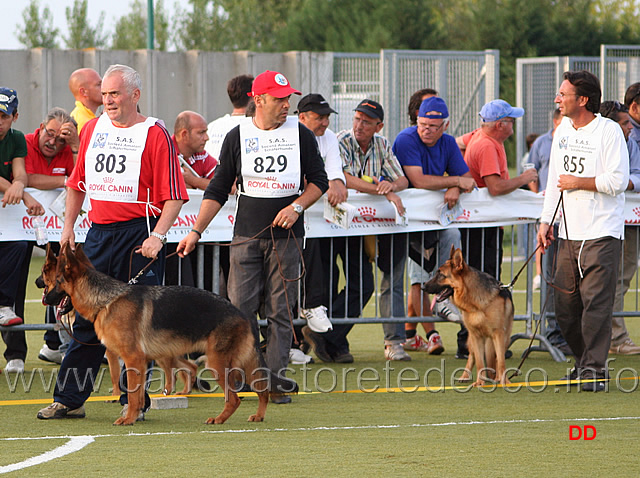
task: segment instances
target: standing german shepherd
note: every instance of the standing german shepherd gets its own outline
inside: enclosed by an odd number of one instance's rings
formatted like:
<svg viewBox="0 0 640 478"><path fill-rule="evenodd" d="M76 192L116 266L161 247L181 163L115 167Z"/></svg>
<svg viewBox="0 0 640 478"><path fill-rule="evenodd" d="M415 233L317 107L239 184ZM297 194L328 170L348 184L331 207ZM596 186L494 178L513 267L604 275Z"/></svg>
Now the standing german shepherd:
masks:
<svg viewBox="0 0 640 478"><path fill-rule="evenodd" d="M452 247L450 257L436 272L435 276L423 286L424 290L429 293L438 294L436 300L441 301L449 297L462 313L463 321L469 333L468 346L470 353L465 372L460 380L467 378L476 361L477 376L474 386L484 385L486 372L495 371L495 379L504 385L510 382L506 377L505 352L509 342L514 318L514 308L510 291L502 287L495 278L468 265L464 260L461 250Z"/></svg>
<svg viewBox="0 0 640 478"><path fill-rule="evenodd" d="M181 361L175 357L194 352L206 353L207 365L222 388L225 398L225 407L217 417L207 419L206 424L222 424L231 416L241 403L234 384L247 382L258 395L259 401L257 413L249 417L249 421L263 421L270 393L294 393L298 391L297 383L270 373L260 352L257 322L247 318L227 300L213 293L196 288L177 286L130 286L95 270L79 245L74 253L66 243L57 259L56 280L58 294L63 292L69 295L76 311L93 323L97 336L105 346L123 359L127 372L129 405L126 415L116 420L115 425L133 425L144 404L144 381L147 361L156 360L166 369ZM48 266L46 261L42 273Z"/></svg>

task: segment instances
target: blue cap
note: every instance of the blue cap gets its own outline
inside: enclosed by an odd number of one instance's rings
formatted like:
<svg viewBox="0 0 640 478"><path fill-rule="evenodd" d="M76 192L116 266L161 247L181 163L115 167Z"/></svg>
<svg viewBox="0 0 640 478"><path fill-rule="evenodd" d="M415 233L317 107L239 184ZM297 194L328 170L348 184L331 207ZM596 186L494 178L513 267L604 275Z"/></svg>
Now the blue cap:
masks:
<svg viewBox="0 0 640 478"><path fill-rule="evenodd" d="M442 98L435 96L424 99L419 109L418 117L433 119L444 119L449 117L449 114L447 106L445 102Z"/></svg>
<svg viewBox="0 0 640 478"><path fill-rule="evenodd" d="M11 88L0 87L0 111L1 111L8 115L12 115L14 111L18 106L18 101L17 92Z"/></svg>
<svg viewBox="0 0 640 478"><path fill-rule="evenodd" d="M489 102L483 106L479 114L483 121L484 122L493 122L507 117L518 118L523 116L525 112L523 108L513 107L507 102L501 99L497 99Z"/></svg>

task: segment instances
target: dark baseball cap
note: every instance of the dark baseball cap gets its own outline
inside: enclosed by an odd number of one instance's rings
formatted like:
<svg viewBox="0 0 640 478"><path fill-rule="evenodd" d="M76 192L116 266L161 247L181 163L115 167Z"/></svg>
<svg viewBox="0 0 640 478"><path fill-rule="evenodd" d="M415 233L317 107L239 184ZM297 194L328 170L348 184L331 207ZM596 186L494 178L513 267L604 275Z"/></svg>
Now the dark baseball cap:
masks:
<svg viewBox="0 0 640 478"><path fill-rule="evenodd" d="M318 94L309 94L300 99L298 104L298 108L295 114L301 113L309 111L313 111L319 115L325 115L333 113L338 113L332 109L322 95Z"/></svg>
<svg viewBox="0 0 640 478"><path fill-rule="evenodd" d="M361 101L354 111L358 111L363 113L372 118L377 118L381 121L384 121L384 111L381 105L377 102L370 99L366 99Z"/></svg>
<svg viewBox="0 0 640 478"><path fill-rule="evenodd" d="M12 115L18 106L18 99L16 90L4 87L0 87L0 111L1 111L8 115Z"/></svg>

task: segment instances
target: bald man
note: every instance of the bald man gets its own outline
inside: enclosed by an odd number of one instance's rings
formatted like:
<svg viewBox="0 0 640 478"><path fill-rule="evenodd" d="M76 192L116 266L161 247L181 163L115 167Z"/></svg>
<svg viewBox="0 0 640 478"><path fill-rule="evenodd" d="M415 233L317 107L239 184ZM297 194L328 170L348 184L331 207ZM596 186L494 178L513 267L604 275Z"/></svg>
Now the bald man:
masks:
<svg viewBox="0 0 640 478"><path fill-rule="evenodd" d="M90 68L81 68L73 72L69 79L69 88L75 99L75 107L70 114L73 119L77 122L77 130L79 135L82 128L87 121L96 117L96 111L102 104L101 86L102 80L98 72Z"/></svg>
<svg viewBox="0 0 640 478"><path fill-rule="evenodd" d="M205 119L198 113L191 111L183 111L177 116L174 127L174 135L173 139L179 154L189 166L189 168L183 165L183 176L188 187L205 190L213 176L218 162L204 150L205 144L209 138L207 132L207 124Z"/></svg>

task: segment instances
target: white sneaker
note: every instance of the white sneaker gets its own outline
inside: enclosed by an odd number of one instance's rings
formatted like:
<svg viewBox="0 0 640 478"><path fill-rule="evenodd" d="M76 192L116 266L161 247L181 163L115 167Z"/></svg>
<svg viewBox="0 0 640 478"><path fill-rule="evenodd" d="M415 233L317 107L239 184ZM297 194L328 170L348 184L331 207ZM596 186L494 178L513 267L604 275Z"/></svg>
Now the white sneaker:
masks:
<svg viewBox="0 0 640 478"><path fill-rule="evenodd" d="M447 299L441 302L436 302L435 297L431 305L433 315L436 315L448 321L460 324L463 322L460 312L456 306Z"/></svg>
<svg viewBox="0 0 640 478"><path fill-rule="evenodd" d="M13 359L9 361L4 369L5 373L13 373L11 372L19 373L24 372L24 361L20 359Z"/></svg>
<svg viewBox="0 0 640 478"><path fill-rule="evenodd" d="M332 330L332 325L326 313L327 309L325 306L320 306L310 309L302 309L302 313L303 317L307 320L307 324L310 329L314 332L319 333L323 333Z"/></svg>
<svg viewBox="0 0 640 478"><path fill-rule="evenodd" d="M403 344L394 344L385 346L385 359L392 361L411 361L411 358L403 348Z"/></svg>
<svg viewBox="0 0 640 478"><path fill-rule="evenodd" d="M23 323L23 319L17 316L14 311L12 307L8 306L2 306L0 309L0 326L5 326L18 325Z"/></svg>
<svg viewBox="0 0 640 478"><path fill-rule="evenodd" d="M303 353L300 349L292 348L289 353L289 362L292 364L303 364L312 363L313 361L311 356Z"/></svg>
<svg viewBox="0 0 640 478"><path fill-rule="evenodd" d="M533 278L532 283L532 289L535 290L539 290L541 285L541 276L539 275L537 275Z"/></svg>
<svg viewBox="0 0 640 478"><path fill-rule="evenodd" d="M39 359L48 362L59 364L61 364L64 354L59 350L53 350L48 347L47 344L44 344L39 353L38 356Z"/></svg>

